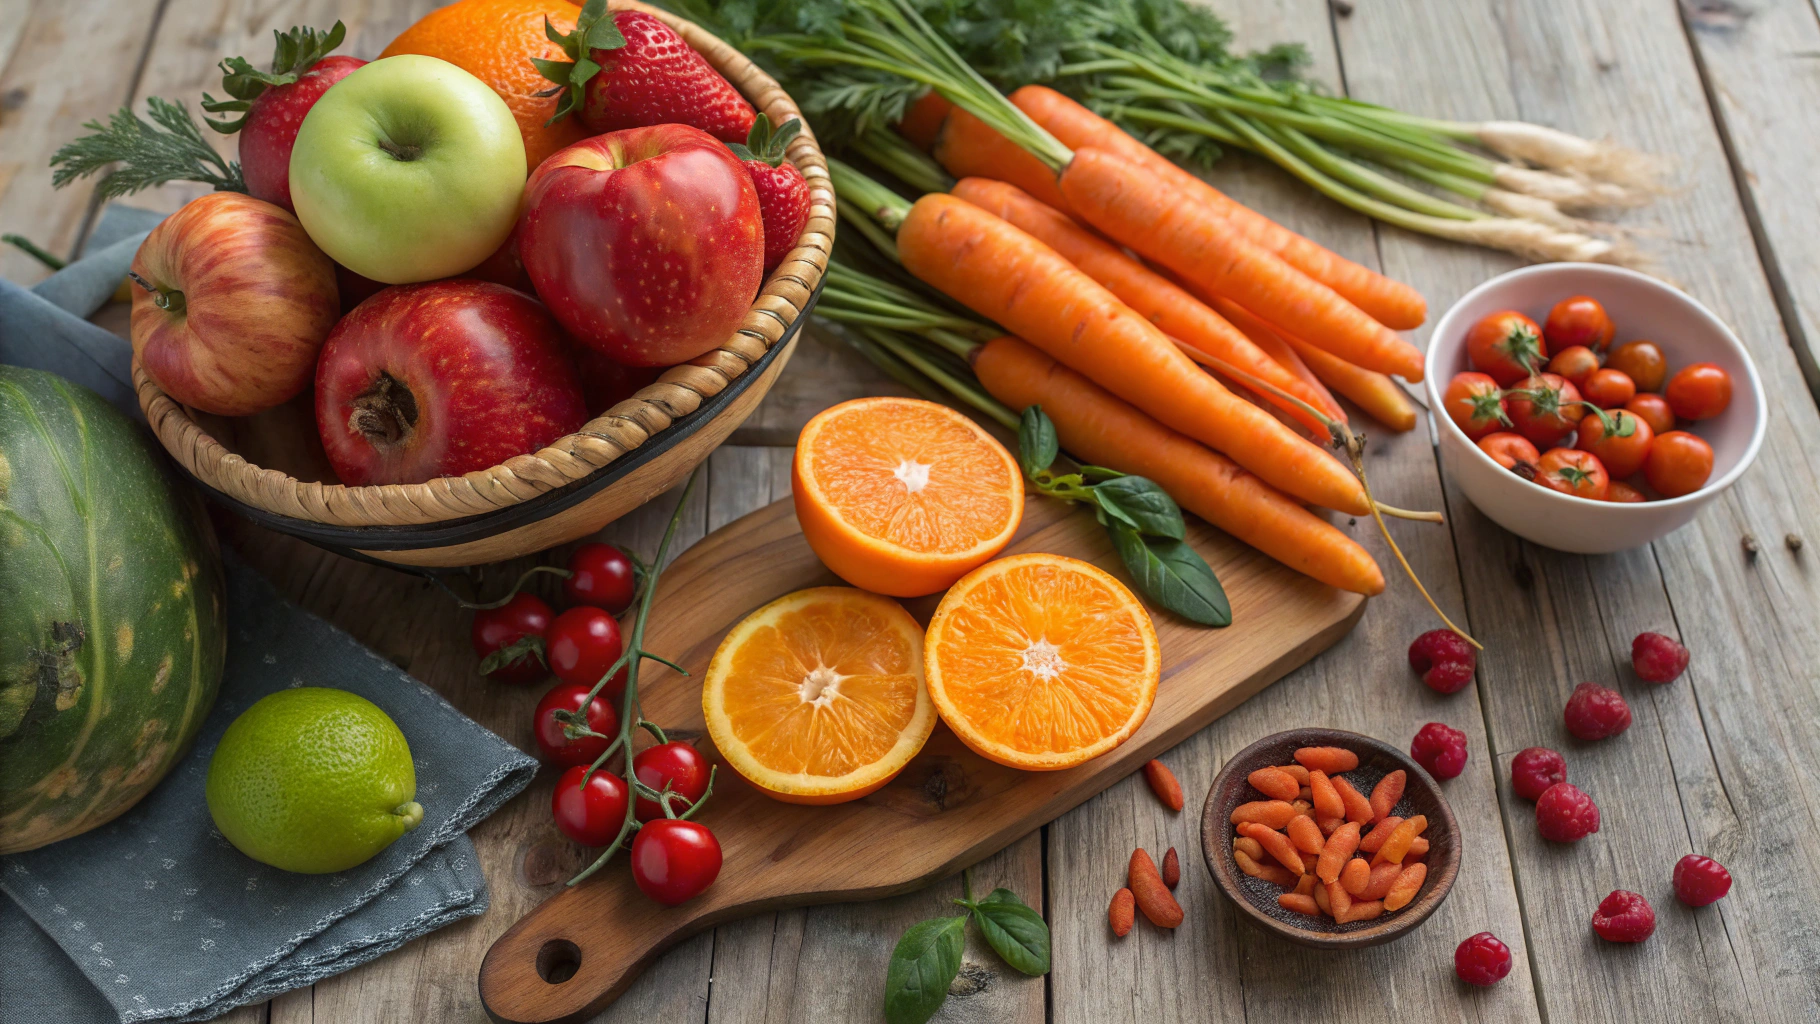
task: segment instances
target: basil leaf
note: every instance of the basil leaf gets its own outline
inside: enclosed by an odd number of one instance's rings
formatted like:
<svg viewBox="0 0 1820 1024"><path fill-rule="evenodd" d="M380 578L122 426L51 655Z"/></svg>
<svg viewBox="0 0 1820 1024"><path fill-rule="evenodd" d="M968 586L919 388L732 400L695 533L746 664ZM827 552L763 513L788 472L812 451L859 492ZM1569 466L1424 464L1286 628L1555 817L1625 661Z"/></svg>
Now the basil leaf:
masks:
<svg viewBox="0 0 1820 1024"><path fill-rule="evenodd" d="M984 900L973 907L973 915L987 944L1010 966L1027 975L1038 976L1047 973L1050 967L1050 935L1048 927L1039 914L1006 889L997 889Z"/></svg>
<svg viewBox="0 0 1820 1024"><path fill-rule="evenodd" d="M1127 475L1119 471L1095 465L1085 464L1080 466L1080 474L1091 482L1101 482L1119 478Z"/></svg>
<svg viewBox="0 0 1820 1024"><path fill-rule="evenodd" d="M1050 467L1059 455L1059 444L1053 424L1037 404L1026 408L1021 416L1018 433L1019 443L1019 461L1025 475L1033 478Z"/></svg>
<svg viewBox="0 0 1820 1024"><path fill-rule="evenodd" d="M947 997L949 986L959 971L964 947L964 926L967 918L963 915L925 920L906 931L893 951L887 974L884 1008L887 1024L923 1024L937 1012Z"/></svg>
<svg viewBox="0 0 1820 1024"><path fill-rule="evenodd" d="M1185 525L1180 511L1174 500L1156 483L1141 476L1124 476L1094 485L1093 493L1099 503L1109 514L1146 535L1181 540L1185 535Z"/></svg>
<svg viewBox="0 0 1820 1024"><path fill-rule="evenodd" d="M1114 523L1107 526L1115 546L1140 592L1160 606L1189 620L1203 625L1224 627L1231 623L1231 610L1227 597L1210 567L1186 541L1144 536L1123 524Z"/></svg>

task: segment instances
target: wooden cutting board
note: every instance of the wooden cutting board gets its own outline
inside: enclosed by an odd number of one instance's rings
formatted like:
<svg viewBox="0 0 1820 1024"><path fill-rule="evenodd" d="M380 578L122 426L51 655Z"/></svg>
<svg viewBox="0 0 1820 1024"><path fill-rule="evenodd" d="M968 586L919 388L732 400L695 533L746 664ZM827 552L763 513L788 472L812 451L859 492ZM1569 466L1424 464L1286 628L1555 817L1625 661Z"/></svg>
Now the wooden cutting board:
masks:
<svg viewBox="0 0 1820 1024"><path fill-rule="evenodd" d="M1163 657L1162 679L1153 709L1135 737L1112 753L1066 772L1024 772L992 763L970 752L941 724L917 758L890 784L865 799L829 808L773 801L723 766L700 820L712 827L723 847L724 865L717 880L704 894L677 908L662 907L637 892L622 854L586 883L563 891L528 914L494 943L480 968L479 995L494 1020L519 1023L585 1020L607 1006L664 949L701 930L727 920L785 906L876 898L910 890L981 860L1113 784L1338 640L1361 616L1365 598L1318 584L1191 518L1188 538L1216 570L1231 601L1235 622L1225 629L1206 629L1161 612L1156 621ZM644 681L644 713L676 737L702 737L703 750L718 761L705 736L698 681L721 639L742 616L791 590L841 582L816 559L800 533L789 498L718 529L679 557L661 578L646 648L682 663L690 678L648 661ZM1046 551L1082 558L1125 576L1103 530L1087 512L1041 497L1031 498L1018 534L1007 552ZM940 595L905 603L925 624Z"/></svg>

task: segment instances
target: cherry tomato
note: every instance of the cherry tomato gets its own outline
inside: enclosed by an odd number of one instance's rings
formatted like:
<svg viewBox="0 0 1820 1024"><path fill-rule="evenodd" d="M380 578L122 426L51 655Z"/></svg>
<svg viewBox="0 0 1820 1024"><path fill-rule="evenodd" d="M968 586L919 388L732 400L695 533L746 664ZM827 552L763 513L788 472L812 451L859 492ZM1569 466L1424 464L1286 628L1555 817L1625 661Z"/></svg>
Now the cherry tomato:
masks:
<svg viewBox="0 0 1820 1024"><path fill-rule="evenodd" d="M589 773L587 765L579 764L568 768L559 779L552 797L552 814L558 828L571 839L583 845L597 847L609 845L623 828L629 795L626 783L619 777L602 769Z"/></svg>
<svg viewBox="0 0 1820 1024"><path fill-rule="evenodd" d="M471 639L474 651L483 661L494 652L515 644L527 636L541 639L552 621L553 610L535 595L521 591L503 606L495 609L481 609L476 612L471 626ZM548 670L539 654L527 651L487 674L488 678L516 685L527 685L546 677Z"/></svg>
<svg viewBox="0 0 1820 1024"><path fill-rule="evenodd" d="M1642 468L1655 437L1653 429L1637 415L1620 409L1608 413L1590 414L1582 419L1578 427L1577 447L1598 457L1610 476L1616 478L1629 477Z"/></svg>
<svg viewBox="0 0 1820 1024"><path fill-rule="evenodd" d="M546 634L548 664L552 671L562 681L592 688L612 667L623 652L621 632L617 620L600 608L580 606L563 612L551 624ZM624 689L625 671L622 667L604 692L616 703Z"/></svg>
<svg viewBox="0 0 1820 1024"><path fill-rule="evenodd" d="M1525 479L1534 481L1537 474L1540 455L1535 445L1521 435L1513 432L1499 432L1482 437L1478 442L1478 447L1500 465Z"/></svg>
<svg viewBox="0 0 1820 1024"><path fill-rule="evenodd" d="M1562 377L1572 383L1578 388L1583 387L1586 379L1600 369L1598 359L1591 349L1580 345L1559 350L1550 360L1547 366L1547 371Z"/></svg>
<svg viewBox="0 0 1820 1024"><path fill-rule="evenodd" d="M1609 488L1609 475L1597 457L1588 452L1564 448L1555 448L1543 454L1540 460L1537 482L1564 494L1594 500L1603 500Z"/></svg>
<svg viewBox="0 0 1820 1024"><path fill-rule="evenodd" d="M589 765L604 751L618 732L618 715L611 703L602 695L597 695L587 706L587 727L602 736L581 736L571 739L566 735L565 724L553 717L557 710L574 711L582 709L591 686L572 683L559 683L548 691L539 702L534 713L534 732L538 745L548 760L561 765Z"/></svg>
<svg viewBox="0 0 1820 1024"><path fill-rule="evenodd" d="M1506 415L1499 385L1492 377L1483 373L1469 371L1457 374L1450 382L1444 393L1444 405L1449 415L1469 439L1476 440L1511 423Z"/></svg>
<svg viewBox="0 0 1820 1024"><path fill-rule="evenodd" d="M1624 408L1649 424L1653 431L1659 435L1675 428L1675 416L1667 401L1661 395L1645 392L1640 392L1624 404Z"/></svg>
<svg viewBox="0 0 1820 1024"><path fill-rule="evenodd" d="M1553 373L1544 373L1521 380L1506 396L1506 411L1515 429L1541 448L1553 447L1573 433L1584 414L1581 395L1571 383Z"/></svg>
<svg viewBox="0 0 1820 1024"><path fill-rule="evenodd" d="M1532 319L1516 311L1503 311L1490 314L1474 325L1468 333L1466 341L1469 359L1473 368L1489 375L1501 386L1508 386L1539 371L1546 361L1547 351L1540 328Z"/></svg>
<svg viewBox="0 0 1820 1024"><path fill-rule="evenodd" d="M1620 408L1636 394L1636 386L1629 376L1618 370L1606 368L1595 371L1579 387L1586 400L1603 409Z"/></svg>
<svg viewBox="0 0 1820 1024"><path fill-rule="evenodd" d="M644 749L633 760L634 774L639 782L660 794L668 784L674 795L669 801L671 811L680 814L703 796L709 784L710 766L706 758L692 745L677 740ZM667 817L657 801L639 797L634 812L641 822Z"/></svg>
<svg viewBox="0 0 1820 1024"><path fill-rule="evenodd" d="M1603 351L1611 342L1615 334L1615 325L1599 302L1587 296L1573 296L1558 303L1551 309L1546 319L1543 333L1548 346L1555 351L1572 346L1585 346L1596 351Z"/></svg>
<svg viewBox="0 0 1820 1024"><path fill-rule="evenodd" d="M1710 361L1688 365L1673 375L1664 389L1663 396L1676 415L1686 420L1700 420L1712 418L1722 413L1729 404L1732 394L1732 383L1729 373Z"/></svg>
<svg viewBox="0 0 1820 1024"><path fill-rule="evenodd" d="M612 545L591 542L579 546L569 558L567 567L572 574L564 583L565 592L571 603L601 608L614 615L624 612L633 602L636 584L632 562L624 552Z"/></svg>
<svg viewBox="0 0 1820 1024"><path fill-rule="evenodd" d="M1648 500L1644 494L1629 484L1618 480L1614 480L1609 483L1606 495L1604 500L1613 503L1642 503Z"/></svg>
<svg viewBox="0 0 1820 1024"><path fill-rule="evenodd" d="M1649 341L1637 340L1619 345L1611 351L1606 364L1607 368L1621 371L1631 378L1637 390L1643 392L1656 392L1660 390L1666 377L1667 366L1665 357L1658 346Z"/></svg>
<svg viewBox="0 0 1820 1024"><path fill-rule="evenodd" d="M630 856L633 879L640 890L654 901L671 906L678 905L699 894L716 879L722 863L722 848L711 831L697 822L665 818L652 821L640 828L633 841Z"/></svg>
<svg viewBox="0 0 1820 1024"><path fill-rule="evenodd" d="M1671 431L1657 436L1644 467L1645 478L1651 487L1665 497L1672 498L1692 493L1703 487L1710 476L1713 463L1713 450L1702 438L1684 431Z"/></svg>

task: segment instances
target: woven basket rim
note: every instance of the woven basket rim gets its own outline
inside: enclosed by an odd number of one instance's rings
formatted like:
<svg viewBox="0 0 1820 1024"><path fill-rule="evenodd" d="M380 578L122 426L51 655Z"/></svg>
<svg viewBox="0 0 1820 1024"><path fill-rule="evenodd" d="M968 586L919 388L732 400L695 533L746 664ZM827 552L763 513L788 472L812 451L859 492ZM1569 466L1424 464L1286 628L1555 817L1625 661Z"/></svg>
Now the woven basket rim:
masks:
<svg viewBox="0 0 1820 1024"><path fill-rule="evenodd" d="M768 277L738 329L721 346L689 362L667 369L657 380L545 448L481 471L414 484L355 486L302 481L279 470L260 467L227 449L133 362L133 379L142 409L160 442L187 473L211 490L262 512L324 526L345 528L425 526L486 515L588 479L689 415L744 375L787 336L813 298L827 266L835 229L835 199L822 150L800 109L779 84L742 53L694 23L636 0L612 0L612 8L641 10L665 21L775 124L801 118L805 128L791 141L786 154L809 182L812 212L795 248Z"/></svg>

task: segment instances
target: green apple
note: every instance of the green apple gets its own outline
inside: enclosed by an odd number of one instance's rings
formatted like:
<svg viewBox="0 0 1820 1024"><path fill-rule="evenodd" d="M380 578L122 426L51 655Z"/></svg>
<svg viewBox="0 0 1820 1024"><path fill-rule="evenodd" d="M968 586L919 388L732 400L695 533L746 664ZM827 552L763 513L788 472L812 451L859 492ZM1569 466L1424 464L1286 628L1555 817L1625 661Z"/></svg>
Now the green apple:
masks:
<svg viewBox="0 0 1820 1024"><path fill-rule="evenodd" d="M311 107L298 132L288 171L297 217L316 244L333 259L357 274L389 284L425 281L463 273L483 261L503 243L515 222L527 172L524 144L511 109L490 87L456 65L433 57L403 54L370 62L334 84Z"/></svg>

